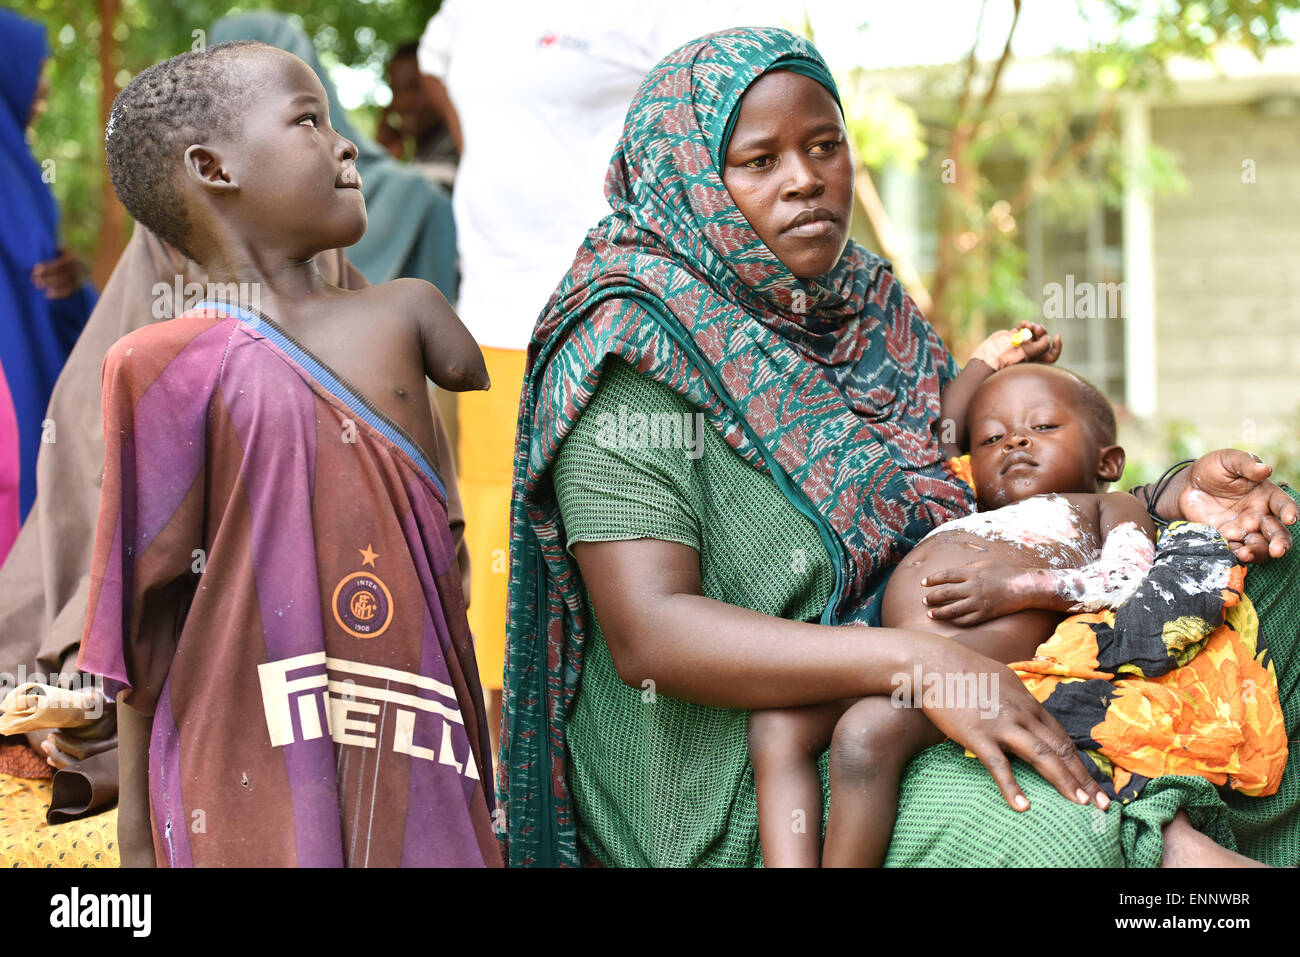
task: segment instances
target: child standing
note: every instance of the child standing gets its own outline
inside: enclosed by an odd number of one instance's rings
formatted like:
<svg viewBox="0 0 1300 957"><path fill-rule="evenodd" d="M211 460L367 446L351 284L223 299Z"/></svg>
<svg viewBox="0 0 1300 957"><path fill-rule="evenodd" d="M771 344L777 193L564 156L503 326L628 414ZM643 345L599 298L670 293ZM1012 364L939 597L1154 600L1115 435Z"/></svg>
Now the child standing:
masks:
<svg viewBox="0 0 1300 957"><path fill-rule="evenodd" d="M304 866L499 865L482 700L440 480L426 452L434 443L424 377L454 391L489 387L477 346L441 296L426 282L406 279L351 293L326 284L310 260L315 253L356 243L367 225L353 145L330 128L325 93L310 67L291 55L257 43L232 43L172 58L140 74L118 95L105 137L109 169L117 193L133 216L204 266L239 304L217 301L126 336L108 353L103 374L106 463L80 668L105 676L109 694L118 696L122 763L120 839L124 864Z"/></svg>

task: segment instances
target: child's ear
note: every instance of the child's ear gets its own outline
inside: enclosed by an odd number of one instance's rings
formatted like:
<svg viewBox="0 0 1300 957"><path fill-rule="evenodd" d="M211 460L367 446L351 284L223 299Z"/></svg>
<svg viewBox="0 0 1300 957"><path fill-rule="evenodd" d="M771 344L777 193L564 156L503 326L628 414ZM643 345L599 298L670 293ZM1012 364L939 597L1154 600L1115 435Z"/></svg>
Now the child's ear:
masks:
<svg viewBox="0 0 1300 957"><path fill-rule="evenodd" d="M232 191L238 189L238 185L234 180L229 170L223 163L220 153L211 147L196 144L188 147L185 153L184 160L185 171L190 180L207 190L218 191Z"/></svg>
<svg viewBox="0 0 1300 957"><path fill-rule="evenodd" d="M1102 447L1100 451L1097 477L1099 481L1109 483L1117 482L1122 475L1126 458L1124 449L1117 445Z"/></svg>

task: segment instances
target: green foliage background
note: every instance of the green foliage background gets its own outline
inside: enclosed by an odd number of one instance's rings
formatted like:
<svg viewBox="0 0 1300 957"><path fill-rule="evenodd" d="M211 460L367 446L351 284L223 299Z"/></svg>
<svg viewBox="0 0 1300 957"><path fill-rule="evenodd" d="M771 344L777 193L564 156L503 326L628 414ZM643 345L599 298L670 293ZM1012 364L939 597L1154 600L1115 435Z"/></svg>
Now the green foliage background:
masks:
<svg viewBox="0 0 1300 957"><path fill-rule="evenodd" d="M1125 167L1114 109L1121 96L1144 96L1158 102L1176 102L1177 94L1168 69L1176 57L1213 61L1217 44L1240 47L1259 57L1272 48L1294 42L1284 18L1300 10L1299 0L1078 0L1078 10L1087 28L1086 36L1064 35L1056 56L1066 68L1062 77L1038 89L1034 104L1023 99L1010 106L1000 91L982 112L975 107L990 82L992 63L980 63L968 102L960 95L967 78L965 63L939 65L930 69L918 102L906 104L850 75L840 85L849 92L845 115L860 158L873 169L892 164L909 170L921 165L934 182L941 182L941 164L953 161L953 131L965 122L971 131L961 155L961 174L978 180L974 190L944 189L940 194L949 219L939 224L940 244L964 234L980 242L974 250L957 257L946 280L945 294L928 316L950 340L982 339L987 329L1039 316L1040 308L1024 294L1026 259L1021 243L1018 208L999 215L1021 186L1032 187L1033 200L1047 224L1080 226L1100 206L1121 207L1126 178L1147 184L1158 197L1187 188L1173 155L1154 144L1137 167ZM1064 156L1098 127L1081 158L1051 168L1050 175L1034 175L1034 161ZM1019 163L1024 172L1017 182L995 182L987 170ZM980 0L989 6L1010 9L1012 0ZM934 292L939 276L926 276Z"/></svg>
<svg viewBox="0 0 1300 957"><path fill-rule="evenodd" d="M393 47L419 36L442 0L309 0L305 3L251 3L235 5L211 0L121 0L113 34L118 44L112 61L118 90L137 72L160 60L194 47L197 29L207 32L216 20L229 13L267 8L288 14L311 36L326 66L367 67L380 73ZM100 108L101 90L99 59L102 30L99 4L93 0L21 0L16 12L45 24L52 53L46 67L51 90L45 111L33 129L32 148L38 160L54 159L52 187L61 210L63 242L88 259L98 240L101 221L101 193L104 177Z"/></svg>

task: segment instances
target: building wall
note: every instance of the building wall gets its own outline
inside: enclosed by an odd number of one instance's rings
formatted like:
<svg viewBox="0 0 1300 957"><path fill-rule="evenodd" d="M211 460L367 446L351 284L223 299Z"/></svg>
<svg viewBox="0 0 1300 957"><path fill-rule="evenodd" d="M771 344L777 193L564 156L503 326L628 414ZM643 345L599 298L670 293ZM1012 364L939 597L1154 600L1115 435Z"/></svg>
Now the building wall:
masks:
<svg viewBox="0 0 1300 957"><path fill-rule="evenodd" d="M1207 448L1251 445L1249 431L1254 428L1257 445L1277 440L1300 405L1300 117L1269 118L1246 104L1155 108L1152 112L1152 140L1174 154L1189 187L1184 194L1159 197L1155 204L1155 284L1159 419L1193 421ZM1243 161L1253 161L1254 182L1243 182Z"/></svg>

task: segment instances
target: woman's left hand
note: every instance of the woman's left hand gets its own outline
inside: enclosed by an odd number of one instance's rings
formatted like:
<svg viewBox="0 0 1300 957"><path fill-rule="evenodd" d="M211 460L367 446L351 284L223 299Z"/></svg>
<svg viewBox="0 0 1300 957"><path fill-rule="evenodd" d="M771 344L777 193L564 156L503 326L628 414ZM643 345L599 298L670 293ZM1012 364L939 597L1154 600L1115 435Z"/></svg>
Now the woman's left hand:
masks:
<svg viewBox="0 0 1300 957"><path fill-rule="evenodd" d="M62 769L93 755L117 746L117 714L115 705L99 697L99 711L88 712L93 717L97 712L100 716L94 723L75 728L54 729L42 728L24 732L30 746L42 754L49 765L56 769Z"/></svg>
<svg viewBox="0 0 1300 957"><path fill-rule="evenodd" d="M1170 519L1181 518L1211 525L1219 530L1237 557L1244 562L1262 562L1285 555L1292 545L1292 536L1287 527L1295 524L1300 513L1294 500L1269 478L1273 469L1251 453L1235 449L1220 449L1206 454L1174 477L1169 490L1160 497L1168 502L1176 502L1178 514L1163 516Z"/></svg>
<svg viewBox="0 0 1300 957"><path fill-rule="evenodd" d="M115 733L105 738L74 738L64 732L52 731L40 742L39 749L44 755L48 764L57 770L61 770L98 753L117 747L117 737Z"/></svg>

